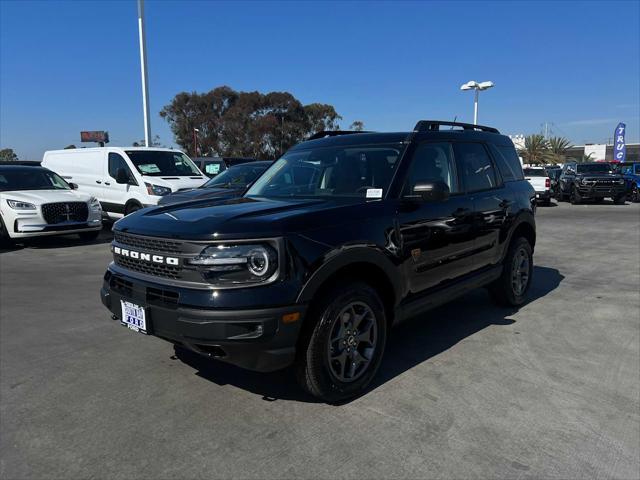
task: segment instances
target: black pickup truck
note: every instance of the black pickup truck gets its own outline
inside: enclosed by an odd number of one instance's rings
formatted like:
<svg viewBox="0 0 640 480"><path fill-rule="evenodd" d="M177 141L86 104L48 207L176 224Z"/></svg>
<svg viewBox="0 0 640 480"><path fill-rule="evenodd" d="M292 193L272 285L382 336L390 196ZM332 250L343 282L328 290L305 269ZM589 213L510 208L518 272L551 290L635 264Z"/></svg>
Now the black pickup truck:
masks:
<svg viewBox="0 0 640 480"><path fill-rule="evenodd" d="M512 141L493 128L468 124L423 120L409 133L322 132L286 152L239 199L201 200L144 209L121 219L114 225L113 260L105 274L100 298L115 320L137 332L154 335L202 355L258 371L271 371L294 364L299 384L310 393L329 402L343 400L360 394L378 371L391 326L454 299L474 288L486 287L497 303L514 306L524 304L531 283L535 242L535 191L525 179Z"/></svg>
<svg viewBox="0 0 640 480"><path fill-rule="evenodd" d="M563 167L558 182L558 200L570 200L572 204L578 204L586 200L602 201L605 197L609 197L617 204L624 204L626 197L626 183L624 177L620 174L615 172L613 168L609 163L603 162L588 163L566 162Z"/></svg>

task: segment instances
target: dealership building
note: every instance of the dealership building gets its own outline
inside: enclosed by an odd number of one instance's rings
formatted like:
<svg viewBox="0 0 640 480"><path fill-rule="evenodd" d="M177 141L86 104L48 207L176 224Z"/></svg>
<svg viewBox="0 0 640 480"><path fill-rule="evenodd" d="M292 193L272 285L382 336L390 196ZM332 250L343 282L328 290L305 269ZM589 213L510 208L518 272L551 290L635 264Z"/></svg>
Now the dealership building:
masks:
<svg viewBox="0 0 640 480"><path fill-rule="evenodd" d="M581 146L573 146L568 149L566 156L569 158L581 159L586 155L590 154L593 161L614 161L614 145L598 144L588 144ZM640 162L640 143L632 143L630 144L626 144L626 162Z"/></svg>

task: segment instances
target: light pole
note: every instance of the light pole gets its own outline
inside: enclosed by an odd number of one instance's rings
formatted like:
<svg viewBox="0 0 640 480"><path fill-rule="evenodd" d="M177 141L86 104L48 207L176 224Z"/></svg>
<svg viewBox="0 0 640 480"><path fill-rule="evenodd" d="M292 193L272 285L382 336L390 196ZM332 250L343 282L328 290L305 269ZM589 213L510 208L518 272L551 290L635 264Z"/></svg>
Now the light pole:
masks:
<svg viewBox="0 0 640 480"><path fill-rule="evenodd" d="M194 158L197 157L197 133L199 133L199 129L195 128L193 128L194 147Z"/></svg>
<svg viewBox="0 0 640 480"><path fill-rule="evenodd" d="M139 41L141 68L142 91L143 101L144 125L145 146L149 147L151 142L151 134L149 108L148 88L147 69L146 46L145 34L144 15L144 0L138 0L138 13Z"/></svg>
<svg viewBox="0 0 640 480"><path fill-rule="evenodd" d="M477 125L478 121L478 107L479 91L488 89L493 87L494 83L490 81L481 82L479 83L475 81L469 81L460 87L461 90L474 90L474 121L473 123Z"/></svg>

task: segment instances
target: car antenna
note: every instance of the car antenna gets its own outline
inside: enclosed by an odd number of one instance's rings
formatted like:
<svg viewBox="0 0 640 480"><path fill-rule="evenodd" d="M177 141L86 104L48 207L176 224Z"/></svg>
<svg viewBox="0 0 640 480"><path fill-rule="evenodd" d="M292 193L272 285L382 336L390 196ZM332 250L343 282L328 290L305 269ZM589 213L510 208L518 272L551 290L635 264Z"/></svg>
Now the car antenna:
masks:
<svg viewBox="0 0 640 480"><path fill-rule="evenodd" d="M453 123L455 123L457 119L457 115L455 116L454 117ZM453 130L453 124L450 128L450 130Z"/></svg>

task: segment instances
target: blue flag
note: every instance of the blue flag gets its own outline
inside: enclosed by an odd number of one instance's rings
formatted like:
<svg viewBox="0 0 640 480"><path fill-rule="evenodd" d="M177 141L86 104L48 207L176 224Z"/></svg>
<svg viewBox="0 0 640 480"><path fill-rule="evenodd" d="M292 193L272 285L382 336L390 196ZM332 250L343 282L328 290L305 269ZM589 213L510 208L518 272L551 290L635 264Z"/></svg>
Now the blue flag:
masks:
<svg viewBox="0 0 640 480"><path fill-rule="evenodd" d="M614 138L615 138L614 145L614 151L613 160L617 162L624 162L626 157L625 133L626 125L621 122L616 128Z"/></svg>

